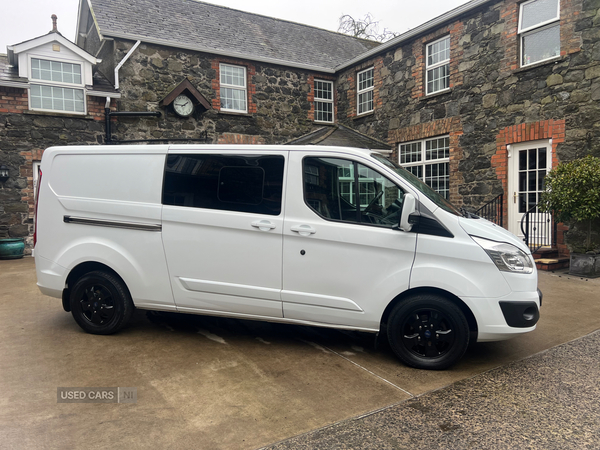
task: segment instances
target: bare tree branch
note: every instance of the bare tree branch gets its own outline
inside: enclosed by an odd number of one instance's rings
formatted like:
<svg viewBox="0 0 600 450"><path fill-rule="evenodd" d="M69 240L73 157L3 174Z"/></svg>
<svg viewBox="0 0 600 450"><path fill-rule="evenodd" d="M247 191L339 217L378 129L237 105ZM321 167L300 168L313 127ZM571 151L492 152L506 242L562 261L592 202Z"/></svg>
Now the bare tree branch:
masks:
<svg viewBox="0 0 600 450"><path fill-rule="evenodd" d="M374 20L371 14L367 13L362 19L355 19L351 16L347 14L343 15L339 18L339 23L338 32L359 38L372 40L380 42L384 42L397 36L399 34L384 28L380 33L379 21Z"/></svg>

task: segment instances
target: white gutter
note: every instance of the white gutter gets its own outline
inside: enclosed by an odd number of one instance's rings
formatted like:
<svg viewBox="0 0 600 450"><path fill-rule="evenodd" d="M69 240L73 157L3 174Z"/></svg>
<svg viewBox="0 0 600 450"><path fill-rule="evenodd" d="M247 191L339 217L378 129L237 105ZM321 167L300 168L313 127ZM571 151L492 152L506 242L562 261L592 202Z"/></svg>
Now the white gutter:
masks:
<svg viewBox="0 0 600 450"><path fill-rule="evenodd" d="M119 75L118 73L123 64L128 60L131 55L141 43L141 40L137 40L137 41L125 56L114 69L115 89L118 90L119 88ZM105 108L110 108L111 96L108 95L106 98ZM113 95L116 99L121 97L120 93L117 95Z"/></svg>
<svg viewBox="0 0 600 450"><path fill-rule="evenodd" d="M122 65L127 61L130 56L140 44L142 40L137 40L137 41L130 50L116 67L114 70L115 82L115 89L119 90L119 77L118 72Z"/></svg>
<svg viewBox="0 0 600 450"><path fill-rule="evenodd" d="M108 96L114 98L121 98L121 94L117 92L113 93L114 92L109 92L97 90L89 90L85 93L89 96L97 97L101 97Z"/></svg>
<svg viewBox="0 0 600 450"><path fill-rule="evenodd" d="M335 67L336 72L355 65L361 61L394 47L398 46L406 41L410 40L421 34L426 32L458 17L474 9L495 0L473 0L454 9L396 37L379 46L376 47L344 63Z"/></svg>
<svg viewBox="0 0 600 450"><path fill-rule="evenodd" d="M29 82L16 82L4 80L0 81L0 86L13 88L17 88L28 89L29 87Z"/></svg>

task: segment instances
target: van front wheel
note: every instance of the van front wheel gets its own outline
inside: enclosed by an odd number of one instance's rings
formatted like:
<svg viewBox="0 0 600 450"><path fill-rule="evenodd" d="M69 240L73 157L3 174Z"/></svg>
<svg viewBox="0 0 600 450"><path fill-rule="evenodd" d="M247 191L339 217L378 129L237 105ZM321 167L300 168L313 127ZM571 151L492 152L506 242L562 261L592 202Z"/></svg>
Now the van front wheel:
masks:
<svg viewBox="0 0 600 450"><path fill-rule="evenodd" d="M429 294L419 294L405 300L396 305L390 315L387 329L388 339L392 349L399 358L408 365L416 368L440 370L445 369L456 363L464 354L468 346L469 340L469 328L465 316L455 304L440 296Z"/></svg>
<svg viewBox="0 0 600 450"><path fill-rule="evenodd" d="M73 317L80 327L88 333L104 335L113 334L125 326L133 313L134 307L131 297L123 282L113 274L101 271L95 271L82 276L75 284L71 290L70 304Z"/></svg>

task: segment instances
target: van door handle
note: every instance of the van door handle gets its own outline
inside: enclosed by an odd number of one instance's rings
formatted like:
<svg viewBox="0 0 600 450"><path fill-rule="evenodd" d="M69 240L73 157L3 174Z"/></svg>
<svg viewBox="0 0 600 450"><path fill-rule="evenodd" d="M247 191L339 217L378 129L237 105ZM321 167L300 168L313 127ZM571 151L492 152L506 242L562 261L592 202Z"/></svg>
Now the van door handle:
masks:
<svg viewBox="0 0 600 450"><path fill-rule="evenodd" d="M276 228L276 225L271 222L267 220L261 220L250 223L252 226L262 231L268 231Z"/></svg>
<svg viewBox="0 0 600 450"><path fill-rule="evenodd" d="M308 225L296 225L291 227L291 231L297 232L298 233L303 236L308 236L316 233L316 230L312 227Z"/></svg>

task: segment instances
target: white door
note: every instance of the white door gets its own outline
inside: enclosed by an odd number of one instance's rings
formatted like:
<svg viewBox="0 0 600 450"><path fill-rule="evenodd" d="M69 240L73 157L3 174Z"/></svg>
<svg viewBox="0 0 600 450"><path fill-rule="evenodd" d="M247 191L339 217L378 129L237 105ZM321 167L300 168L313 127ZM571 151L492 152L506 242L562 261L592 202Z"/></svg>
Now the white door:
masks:
<svg viewBox="0 0 600 450"><path fill-rule="evenodd" d="M179 311L198 311L235 313L255 316L282 317L281 297L283 203L282 205L285 156L288 152L273 152L256 156L228 154L224 152L219 154L169 154L164 183L162 228L164 247L176 305Z"/></svg>
<svg viewBox="0 0 600 450"><path fill-rule="evenodd" d="M522 239L524 235L521 226L521 222L525 213L536 206L540 200L540 195L544 188L544 180L546 175L551 168L552 157L551 152L551 144L549 140L532 141L511 145L509 164L509 191L508 208L509 230L518 237ZM530 218L530 243L542 243L543 239L550 231L549 222L550 214L532 214Z"/></svg>
<svg viewBox="0 0 600 450"><path fill-rule="evenodd" d="M413 263L417 234L402 232L393 226L398 226L404 192L391 181L366 165L346 158L308 156L300 152L291 152L284 230L283 283L282 298L285 318L357 327L378 329L381 314L388 302L408 287L411 267Z"/></svg>

